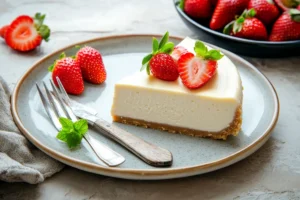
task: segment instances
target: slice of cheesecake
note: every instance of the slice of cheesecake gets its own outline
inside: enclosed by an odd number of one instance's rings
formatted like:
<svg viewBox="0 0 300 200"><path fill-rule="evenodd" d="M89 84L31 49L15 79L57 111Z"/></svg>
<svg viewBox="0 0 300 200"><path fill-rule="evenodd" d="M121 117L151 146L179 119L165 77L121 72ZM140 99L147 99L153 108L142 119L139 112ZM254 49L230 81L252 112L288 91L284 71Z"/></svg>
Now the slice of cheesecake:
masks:
<svg viewBox="0 0 300 200"><path fill-rule="evenodd" d="M111 113L114 121L139 126L167 131L173 133L178 133L202 137L209 137L215 139L226 139L230 134L235 136L240 132L242 121L242 83L237 68L228 57L224 56L218 63L218 67L215 75L201 88L194 90L190 90L183 85L179 78L175 81L170 82L161 80L154 77L143 72L138 72L121 80L115 84L115 91ZM194 52L195 39L186 38L177 46L184 46L189 52Z"/></svg>

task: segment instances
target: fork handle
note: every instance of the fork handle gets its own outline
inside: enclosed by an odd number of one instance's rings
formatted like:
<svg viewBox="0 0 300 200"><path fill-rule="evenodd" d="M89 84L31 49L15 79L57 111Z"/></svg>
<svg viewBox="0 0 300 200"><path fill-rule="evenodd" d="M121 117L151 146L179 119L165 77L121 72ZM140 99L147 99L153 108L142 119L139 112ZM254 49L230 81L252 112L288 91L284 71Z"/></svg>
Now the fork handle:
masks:
<svg viewBox="0 0 300 200"><path fill-rule="evenodd" d="M119 165L125 161L125 158L119 154L102 143L96 140L91 136L88 135L90 134L85 134L84 138L91 148L95 153L99 159L109 166L112 167Z"/></svg>
<svg viewBox="0 0 300 200"><path fill-rule="evenodd" d="M141 159L150 165L157 167L171 166L172 162L172 153L167 150L160 147L154 145L141 139L130 133L120 128L113 124L111 124L101 119L97 119L94 124L95 129L96 128L100 130L99 131L105 134L112 139L119 143L125 147L140 158Z"/></svg>

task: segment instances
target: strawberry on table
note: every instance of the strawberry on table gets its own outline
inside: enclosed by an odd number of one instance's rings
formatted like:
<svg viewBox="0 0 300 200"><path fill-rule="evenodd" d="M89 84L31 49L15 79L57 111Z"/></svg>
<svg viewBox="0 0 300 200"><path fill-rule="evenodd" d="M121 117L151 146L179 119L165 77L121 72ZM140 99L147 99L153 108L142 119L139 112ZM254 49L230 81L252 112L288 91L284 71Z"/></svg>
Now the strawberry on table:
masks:
<svg viewBox="0 0 300 200"><path fill-rule="evenodd" d="M195 19L205 19L209 18L212 14L212 4L211 0L181 0L180 5L180 6L186 14Z"/></svg>
<svg viewBox="0 0 300 200"><path fill-rule="evenodd" d="M5 36L5 40L7 44L7 45L16 50L21 51L29 51L34 49L41 44L42 40L49 41L50 31L49 27L43 24L44 18L45 20L45 15L41 15L40 13L37 13L33 19L31 16L26 15L22 15L18 17L11 23L6 32Z"/></svg>
<svg viewBox="0 0 300 200"><path fill-rule="evenodd" d="M83 79L86 81L91 82L89 83L99 84L103 83L106 79L107 75L105 67L102 58L101 54L95 49L91 47L87 46L82 48L78 51L76 55L76 59L80 66L82 73Z"/></svg>
<svg viewBox="0 0 300 200"><path fill-rule="evenodd" d="M172 58L171 54L174 48L174 44L172 42L168 42L169 34L167 31L166 33L163 37L160 42L155 38L153 38L153 49L152 53L149 54L143 58L141 71L145 69L147 69L146 70L149 76L151 70L152 75L157 78L162 80L169 81L174 81L179 77L177 62Z"/></svg>
<svg viewBox="0 0 300 200"><path fill-rule="evenodd" d="M247 8L247 3L248 5L249 0L219 0L217 3L216 7L213 14L209 25L211 29L216 30L223 29L225 25L229 23L230 21L234 20L236 15L240 15L243 11L243 10Z"/></svg>
<svg viewBox="0 0 300 200"><path fill-rule="evenodd" d="M6 25L0 28L0 37L3 37L1 38L5 39L5 37L7 30L9 27L9 25Z"/></svg>
<svg viewBox="0 0 300 200"><path fill-rule="evenodd" d="M80 95L84 90L84 85L80 67L78 62L74 59L70 57L65 57L67 56L63 53L62 52L59 59L55 61L55 63L49 67L48 71L52 72L52 78L56 86L58 86L58 85L56 78L58 76L65 89L67 93L76 95Z"/></svg>
<svg viewBox="0 0 300 200"><path fill-rule="evenodd" d="M257 40L267 40L268 36L267 31L264 25L261 21L254 17L256 13L254 9L249 9L251 10L245 10L241 16L237 19L233 21L226 26L223 31L223 33L231 35L242 38Z"/></svg>
<svg viewBox="0 0 300 200"><path fill-rule="evenodd" d="M296 9L290 9L290 10L283 13L277 20L274 24L272 28L271 33L269 39L271 41L281 41L296 40L300 40L300 11Z"/></svg>
<svg viewBox="0 0 300 200"><path fill-rule="evenodd" d="M221 59L223 56L220 51L212 49L213 50L208 50L206 46L200 41L196 41L194 49L196 53L196 55L190 52L182 55L178 61L178 68L179 74L183 84L190 89L195 89L199 88L209 81L213 77L216 72L217 66L217 61Z"/></svg>
<svg viewBox="0 0 300 200"><path fill-rule="evenodd" d="M275 4L273 0L250 0L248 5L248 9L255 9L256 13L255 17L262 21L266 26L270 25L271 24L277 19L280 14L279 10Z"/></svg>

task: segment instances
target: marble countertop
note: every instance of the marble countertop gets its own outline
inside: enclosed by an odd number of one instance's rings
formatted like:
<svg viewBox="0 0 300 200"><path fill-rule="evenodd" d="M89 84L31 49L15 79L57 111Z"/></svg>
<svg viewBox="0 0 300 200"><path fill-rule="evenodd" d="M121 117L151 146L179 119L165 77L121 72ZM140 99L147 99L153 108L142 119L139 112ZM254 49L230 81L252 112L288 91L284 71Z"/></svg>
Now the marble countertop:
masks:
<svg viewBox="0 0 300 200"><path fill-rule="evenodd" d="M259 199L300 199L300 136L299 132L300 118L300 57L271 59L262 59L245 57L268 77L277 90L281 105L281 110L278 123L271 137L263 147L251 156L229 167L203 175L180 179L161 181L134 181L117 179L88 173L69 167L38 185L31 185L23 183L10 183L0 182L0 199L22 199L26 200L47 199L70 199L74 200L93 199L129 199L133 200L148 199L239 199L247 200ZM39 59L59 48L77 41L113 34L134 33L155 33L162 34L168 29L171 35L196 37L214 44L214 41L200 35L197 36L185 26L176 13L171 0L155 0L151 1L141 0L129 0L125 1L119 0L69 0L0 0L0 25L6 24L19 14L33 14L38 11L47 14L46 22L52 29L51 41L44 43L38 50L25 54L18 53L8 48L0 40L0 75L8 82L10 87L13 88L20 76Z"/></svg>

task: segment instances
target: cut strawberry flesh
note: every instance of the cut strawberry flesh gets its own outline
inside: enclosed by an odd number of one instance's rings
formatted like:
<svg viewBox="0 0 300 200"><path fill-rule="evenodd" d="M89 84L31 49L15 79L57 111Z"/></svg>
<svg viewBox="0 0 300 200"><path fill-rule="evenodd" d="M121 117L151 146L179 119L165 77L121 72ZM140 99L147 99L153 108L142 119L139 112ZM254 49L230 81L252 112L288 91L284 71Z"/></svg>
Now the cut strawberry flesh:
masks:
<svg viewBox="0 0 300 200"><path fill-rule="evenodd" d="M14 49L24 51L32 50L33 49L40 45L42 41L42 38L37 31L34 26L34 23L32 18L28 16L20 16L11 24L6 33L6 37L5 39L7 44Z"/></svg>
<svg viewBox="0 0 300 200"><path fill-rule="evenodd" d="M179 61L178 60L180 57L182 55L189 52L188 51L186 48L185 48L181 46L176 46L173 51L171 55L175 61Z"/></svg>
<svg viewBox="0 0 300 200"><path fill-rule="evenodd" d="M210 80L213 76L215 73L217 66L217 62L212 60L204 60L201 58L194 56L194 54L190 53L186 53L179 58L178 63L178 68L179 74L183 84L187 87L191 89L196 89L200 87Z"/></svg>

